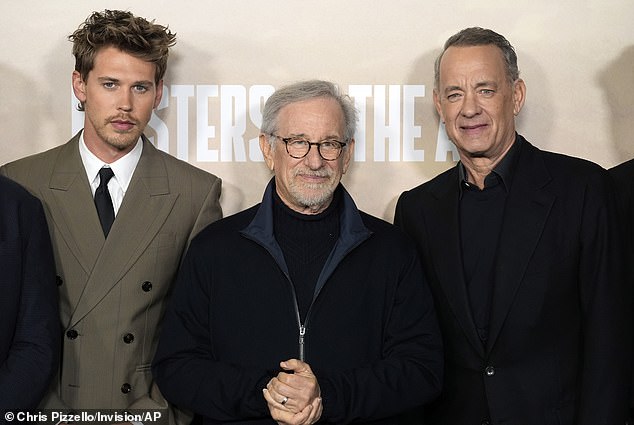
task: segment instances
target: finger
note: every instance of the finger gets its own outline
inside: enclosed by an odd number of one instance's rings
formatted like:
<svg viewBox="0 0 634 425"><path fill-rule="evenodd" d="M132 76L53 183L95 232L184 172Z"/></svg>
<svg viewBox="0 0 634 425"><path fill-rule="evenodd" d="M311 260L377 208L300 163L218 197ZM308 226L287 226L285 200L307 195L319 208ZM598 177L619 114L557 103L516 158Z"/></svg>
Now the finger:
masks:
<svg viewBox="0 0 634 425"><path fill-rule="evenodd" d="M311 423L310 420L311 413L313 409L313 405L309 405L301 411L295 414L290 418L288 423L292 425L307 425Z"/></svg>
<svg viewBox="0 0 634 425"><path fill-rule="evenodd" d="M269 410L271 415L271 418L274 420L279 424L283 423L286 424L291 424L293 419L294 415L293 413L284 411L274 408L270 408Z"/></svg>
<svg viewBox="0 0 634 425"><path fill-rule="evenodd" d="M296 413L292 413L275 408L270 409L271 416L276 422L291 425L301 425L308 424L308 420L310 416L310 411L312 410L312 406L308 406L304 411Z"/></svg>
<svg viewBox="0 0 634 425"><path fill-rule="evenodd" d="M287 374L283 372L280 372L277 377L271 379L267 385L267 388L272 389L280 393L285 394L290 391L293 391L301 388L304 384L296 379L293 379L294 374Z"/></svg>
<svg viewBox="0 0 634 425"><path fill-rule="evenodd" d="M292 412L288 405L288 399L284 396L275 393L267 389L263 389L263 394L266 401L269 406L269 411L272 408L291 413L296 413Z"/></svg>
<svg viewBox="0 0 634 425"><path fill-rule="evenodd" d="M277 401L281 402L285 397L289 397L286 403L284 403L289 410L296 412L298 412L304 408L310 402L305 394L308 393L307 388L302 387L301 382L296 382L294 386L287 385L276 378L274 378L267 384L267 388L273 398Z"/></svg>
<svg viewBox="0 0 634 425"><path fill-rule="evenodd" d="M306 411L310 406L310 413L306 419L305 424L313 424L317 422L320 418L323 410L322 399L317 397L304 411Z"/></svg>
<svg viewBox="0 0 634 425"><path fill-rule="evenodd" d="M304 362L297 359L290 359L281 362L280 365L283 369L287 370L291 370L297 373L307 372L312 374L312 370L309 365L309 364Z"/></svg>

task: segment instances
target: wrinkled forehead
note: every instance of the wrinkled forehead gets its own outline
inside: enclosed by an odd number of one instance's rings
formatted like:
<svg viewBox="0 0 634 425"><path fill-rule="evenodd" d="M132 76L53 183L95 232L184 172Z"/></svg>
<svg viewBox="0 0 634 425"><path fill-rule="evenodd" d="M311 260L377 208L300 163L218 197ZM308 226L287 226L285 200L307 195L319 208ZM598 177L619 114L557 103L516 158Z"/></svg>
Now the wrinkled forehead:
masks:
<svg viewBox="0 0 634 425"><path fill-rule="evenodd" d="M451 46L446 50L441 59L439 68L440 80L440 85L455 84L457 80L471 79L492 80L497 80L501 78L506 78L506 71L504 58L500 49L494 45L481 45L477 46Z"/></svg>
<svg viewBox="0 0 634 425"><path fill-rule="evenodd" d="M277 119L277 131L284 136L297 136L301 135L313 138L343 137L345 128L343 111L339 104L335 99L323 97L300 101L289 104L280 109Z"/></svg>

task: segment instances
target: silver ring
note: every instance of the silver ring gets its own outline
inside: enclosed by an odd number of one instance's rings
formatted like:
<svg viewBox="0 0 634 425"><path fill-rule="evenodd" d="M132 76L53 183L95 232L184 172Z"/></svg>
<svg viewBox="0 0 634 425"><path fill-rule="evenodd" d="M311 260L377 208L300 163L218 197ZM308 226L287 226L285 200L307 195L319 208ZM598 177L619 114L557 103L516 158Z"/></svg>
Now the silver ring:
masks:
<svg viewBox="0 0 634 425"><path fill-rule="evenodd" d="M288 401L289 400L288 397L285 396L280 402L280 404L285 405Z"/></svg>

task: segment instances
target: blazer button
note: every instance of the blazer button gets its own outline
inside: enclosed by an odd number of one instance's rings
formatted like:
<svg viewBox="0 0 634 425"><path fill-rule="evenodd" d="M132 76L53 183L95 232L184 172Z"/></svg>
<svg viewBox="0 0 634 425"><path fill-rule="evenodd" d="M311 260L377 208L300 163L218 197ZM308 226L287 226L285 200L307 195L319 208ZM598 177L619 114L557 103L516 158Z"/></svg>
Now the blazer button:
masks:
<svg viewBox="0 0 634 425"><path fill-rule="evenodd" d="M485 372L487 376L494 376L496 372L494 367L493 366L489 366L485 368Z"/></svg>
<svg viewBox="0 0 634 425"><path fill-rule="evenodd" d="M125 394L130 393L132 389L131 385L127 383L124 383L121 387L121 392Z"/></svg>
<svg viewBox="0 0 634 425"><path fill-rule="evenodd" d="M56 275L56 282L57 286L61 286L63 283L63 279L58 275Z"/></svg>
<svg viewBox="0 0 634 425"><path fill-rule="evenodd" d="M129 344L133 342L134 340L134 335L130 333L126 333L128 334L124 335L123 340L126 344Z"/></svg>
<svg viewBox="0 0 634 425"><path fill-rule="evenodd" d="M77 330L71 329L66 332L67 339L73 340L77 338L78 336L78 332L76 331Z"/></svg>
<svg viewBox="0 0 634 425"><path fill-rule="evenodd" d="M142 289L144 292L148 292L152 290L152 286L153 286L151 282L147 281L144 281L142 285Z"/></svg>

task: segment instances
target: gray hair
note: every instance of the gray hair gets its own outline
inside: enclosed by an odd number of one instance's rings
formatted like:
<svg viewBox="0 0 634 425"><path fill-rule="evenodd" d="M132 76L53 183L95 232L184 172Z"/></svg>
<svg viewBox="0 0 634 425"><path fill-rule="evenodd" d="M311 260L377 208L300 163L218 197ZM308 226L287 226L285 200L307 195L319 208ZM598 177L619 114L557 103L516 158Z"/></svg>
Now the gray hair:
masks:
<svg viewBox="0 0 634 425"><path fill-rule="evenodd" d="M344 118L344 136L347 142L354 138L358 116L356 108L348 95L341 94L336 85L330 82L321 80L307 80L288 85L278 89L269 97L264 106L262 124L260 130L262 134L270 135L276 133L278 126L278 116L281 109L289 104L312 99L325 97L334 99L338 102L342 110ZM269 143L272 143L272 138L269 138Z"/></svg>
<svg viewBox="0 0 634 425"><path fill-rule="evenodd" d="M505 37L491 30L478 27L470 27L462 30L448 39L445 43L442 51L435 61L434 72L435 70L434 80L435 88L438 89L440 80L440 63L444 54L449 47L456 46L458 47L494 45L500 49L505 62L507 77L511 83L515 82L519 77L519 71L517 63L517 56L514 48Z"/></svg>

